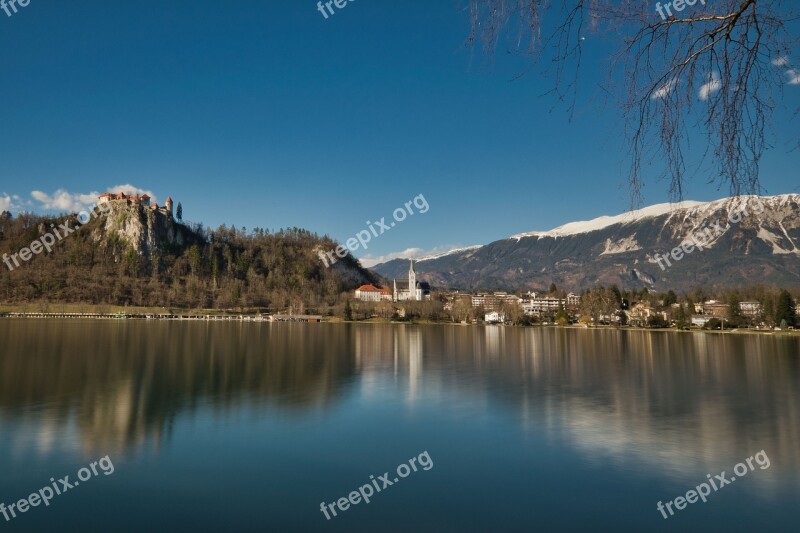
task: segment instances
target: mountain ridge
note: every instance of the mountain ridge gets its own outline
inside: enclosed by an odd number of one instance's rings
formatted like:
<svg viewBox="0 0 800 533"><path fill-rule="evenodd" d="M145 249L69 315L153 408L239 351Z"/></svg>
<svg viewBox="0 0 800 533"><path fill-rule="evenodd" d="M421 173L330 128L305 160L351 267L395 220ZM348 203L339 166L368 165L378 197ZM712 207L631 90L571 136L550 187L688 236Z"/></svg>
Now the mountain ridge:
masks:
<svg viewBox="0 0 800 533"><path fill-rule="evenodd" d="M701 285L728 287L749 279L800 287L800 194L784 194L772 196L741 196L724 198L707 202L686 201L673 204L658 204L620 214L567 223L550 230L520 233L485 244L418 259L417 266L421 278L437 286L464 289L495 289L518 290L546 287L552 282L578 289L604 284L619 284L624 286L689 290ZM724 228L701 249L697 248L662 269L656 259L693 240L689 237L707 233L710 222L714 228ZM371 267L375 272L390 279L402 274L407 267L406 260L396 259Z"/></svg>

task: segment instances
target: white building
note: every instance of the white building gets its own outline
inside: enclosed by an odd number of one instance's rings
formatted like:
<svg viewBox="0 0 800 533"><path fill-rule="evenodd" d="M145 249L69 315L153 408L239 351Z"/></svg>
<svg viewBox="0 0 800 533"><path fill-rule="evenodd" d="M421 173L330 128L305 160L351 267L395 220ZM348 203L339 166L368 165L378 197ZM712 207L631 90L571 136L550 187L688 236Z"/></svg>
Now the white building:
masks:
<svg viewBox="0 0 800 533"><path fill-rule="evenodd" d="M524 313L530 315L539 315L558 311L560 306L564 306L564 301L558 298L546 297L544 298L537 298L529 300L522 300L521 307Z"/></svg>
<svg viewBox="0 0 800 533"><path fill-rule="evenodd" d="M497 312L498 311L493 311L485 314L485 322L490 323L501 323L505 321L505 315Z"/></svg>
<svg viewBox="0 0 800 533"><path fill-rule="evenodd" d="M739 303L739 307L742 314L746 316L753 317L758 316L762 311L762 307L759 301L743 301Z"/></svg>
<svg viewBox="0 0 800 533"><path fill-rule="evenodd" d="M381 289L370 284L365 284L356 289L355 294L355 298L362 301L373 301L375 302L383 300L392 300L392 295L388 289Z"/></svg>

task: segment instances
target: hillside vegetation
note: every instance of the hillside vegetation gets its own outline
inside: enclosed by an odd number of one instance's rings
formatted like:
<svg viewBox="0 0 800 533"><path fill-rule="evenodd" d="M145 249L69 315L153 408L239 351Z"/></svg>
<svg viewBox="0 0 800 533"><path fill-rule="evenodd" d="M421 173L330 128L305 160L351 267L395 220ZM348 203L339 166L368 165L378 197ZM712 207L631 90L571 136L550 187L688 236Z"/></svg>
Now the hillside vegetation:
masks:
<svg viewBox="0 0 800 533"><path fill-rule="evenodd" d="M80 225L76 216L47 217L24 213L14 217L7 212L0 215L0 252L13 270L4 261L0 275L0 303L15 305L61 303L169 308L265 308L281 311L326 313L345 302L346 294L362 283L376 282L374 276L349 255L330 268L323 266L317 251L336 248L334 241L299 228L283 229L273 232L257 228L250 232L222 226L214 230L180 223L169 216L138 205L121 205ZM26 247L46 233L51 233L64 223L77 230L56 243L50 252L43 251L17 266L8 257Z"/></svg>

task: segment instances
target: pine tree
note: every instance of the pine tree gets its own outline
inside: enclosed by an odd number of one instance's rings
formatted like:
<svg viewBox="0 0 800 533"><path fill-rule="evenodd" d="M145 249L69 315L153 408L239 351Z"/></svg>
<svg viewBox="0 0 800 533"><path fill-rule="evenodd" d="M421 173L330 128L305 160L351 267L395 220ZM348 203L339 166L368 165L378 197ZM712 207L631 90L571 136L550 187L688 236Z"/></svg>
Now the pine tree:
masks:
<svg viewBox="0 0 800 533"><path fill-rule="evenodd" d="M794 326L796 322L795 308L795 304L789 292L785 289L780 292L776 308L775 317L775 324L782 324L784 320L787 326Z"/></svg>
<svg viewBox="0 0 800 533"><path fill-rule="evenodd" d="M774 300L772 296L768 295L765 299L763 305L763 309L762 313L764 322L769 326L774 326L775 311Z"/></svg>
<svg viewBox="0 0 800 533"><path fill-rule="evenodd" d="M684 329L686 325L686 314L684 310L683 305L679 305L677 309L675 317L676 327L679 329Z"/></svg>
<svg viewBox="0 0 800 533"><path fill-rule="evenodd" d="M182 208L182 204L180 202L177 204L176 213L176 217L178 221L182 221L183 212Z"/></svg>
<svg viewBox="0 0 800 533"><path fill-rule="evenodd" d="M728 307L727 318L731 325L735 327L738 326L741 321L741 311L740 307L741 299L737 292L732 292L729 296L727 300Z"/></svg>

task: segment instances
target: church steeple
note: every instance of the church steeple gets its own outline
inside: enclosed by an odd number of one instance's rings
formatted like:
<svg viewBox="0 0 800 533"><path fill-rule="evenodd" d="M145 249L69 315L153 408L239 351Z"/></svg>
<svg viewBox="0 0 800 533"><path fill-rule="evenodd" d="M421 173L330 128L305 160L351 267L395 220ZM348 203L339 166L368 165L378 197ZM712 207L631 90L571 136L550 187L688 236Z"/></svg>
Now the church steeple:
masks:
<svg viewBox="0 0 800 533"><path fill-rule="evenodd" d="M416 274L414 270L413 259L410 259L410 265L408 275L408 281L409 279L408 287L409 295L413 300L417 300L417 293Z"/></svg>

